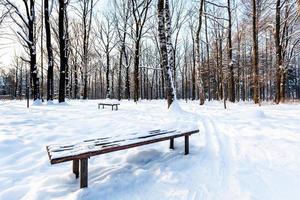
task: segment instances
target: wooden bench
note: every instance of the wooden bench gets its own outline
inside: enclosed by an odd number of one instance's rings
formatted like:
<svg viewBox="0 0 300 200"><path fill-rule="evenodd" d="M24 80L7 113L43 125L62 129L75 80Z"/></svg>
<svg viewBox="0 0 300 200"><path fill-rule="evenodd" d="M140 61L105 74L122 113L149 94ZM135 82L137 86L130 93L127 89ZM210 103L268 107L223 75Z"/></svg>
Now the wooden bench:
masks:
<svg viewBox="0 0 300 200"><path fill-rule="evenodd" d="M55 164L69 161L73 161L73 172L78 179L80 175L80 188L88 187L88 160L90 157L108 153L127 149L168 140L170 140L170 149L174 149L174 138L184 137L185 145L185 149L184 153L185 155L189 154L189 136L199 132L199 130L194 130L185 132L174 130L154 130L144 133L135 133L125 136L104 137L102 138L85 140L82 142L74 144L52 145L46 147L51 164Z"/></svg>
<svg viewBox="0 0 300 200"><path fill-rule="evenodd" d="M116 108L116 110L118 110L118 106L121 104L117 103L98 103L98 108L99 110L101 105L102 105L102 109L104 109L104 106L111 106L113 111L114 105Z"/></svg>

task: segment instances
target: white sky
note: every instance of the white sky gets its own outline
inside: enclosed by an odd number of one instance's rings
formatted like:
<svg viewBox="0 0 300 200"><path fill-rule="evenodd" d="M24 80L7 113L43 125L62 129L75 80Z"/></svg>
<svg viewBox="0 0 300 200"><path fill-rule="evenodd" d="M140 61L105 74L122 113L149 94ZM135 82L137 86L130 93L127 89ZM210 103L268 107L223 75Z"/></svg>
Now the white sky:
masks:
<svg viewBox="0 0 300 200"><path fill-rule="evenodd" d="M18 37L16 35L15 31L19 30L18 29L14 23L9 19L7 19L5 23L0 28L0 68L1 68L9 66L13 63L13 59L14 55L18 55L19 56L24 52L24 48L22 47L18 41ZM97 5L97 12L101 12L108 4L110 0L99 0L98 4ZM41 0L37 0L39 1L36 1L36 6L37 8L36 15L39 15L40 13ZM16 3L17 4L21 1L19 0L11 0L11 1ZM23 9L22 4L19 5L21 12ZM54 7L52 12L56 12ZM51 1L52 0L49 0L49 5ZM71 0L72 3L75 0ZM40 43L36 45L40 46ZM38 54L37 57L39 58Z"/></svg>

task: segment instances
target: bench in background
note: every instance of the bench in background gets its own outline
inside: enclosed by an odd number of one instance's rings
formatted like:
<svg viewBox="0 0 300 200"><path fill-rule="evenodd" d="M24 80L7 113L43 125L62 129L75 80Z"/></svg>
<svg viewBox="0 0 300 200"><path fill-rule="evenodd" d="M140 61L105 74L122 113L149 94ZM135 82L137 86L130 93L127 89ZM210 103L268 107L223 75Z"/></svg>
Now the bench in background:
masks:
<svg viewBox="0 0 300 200"><path fill-rule="evenodd" d="M111 106L113 111L114 105L116 108L116 110L118 110L118 106L121 104L118 103L98 103L98 108L99 110L101 105L103 110L104 108L104 106Z"/></svg>

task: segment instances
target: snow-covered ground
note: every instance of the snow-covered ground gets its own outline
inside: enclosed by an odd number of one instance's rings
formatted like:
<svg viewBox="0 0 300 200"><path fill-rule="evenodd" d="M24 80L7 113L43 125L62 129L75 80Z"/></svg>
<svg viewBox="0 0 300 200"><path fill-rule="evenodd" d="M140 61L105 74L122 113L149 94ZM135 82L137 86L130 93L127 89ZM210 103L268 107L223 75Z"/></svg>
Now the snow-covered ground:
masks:
<svg viewBox="0 0 300 200"><path fill-rule="evenodd" d="M26 101L0 101L0 200L21 199L64 199L123 199L128 200L165 199L200 199L239 199L283 200L300 198L300 104L270 105L257 106L250 103L242 104L228 104L228 109L224 111L222 102L210 102L201 107L197 102L179 102L183 110L175 109L168 113L165 101L143 101L138 103L122 101L118 111L113 111L108 107L98 110L96 101L71 101L63 105L49 105L33 106L29 109L25 109ZM45 146L66 141L75 142L87 139L124 134L145 130L149 130L168 127L185 128L200 128L200 134L193 135L190 139L190 153L187 157L183 155L184 146L182 138L175 140L175 150L169 150L168 142L164 142L94 157L89 160L89 187L85 189L79 189L79 180L72 175L70 162L50 166Z"/></svg>

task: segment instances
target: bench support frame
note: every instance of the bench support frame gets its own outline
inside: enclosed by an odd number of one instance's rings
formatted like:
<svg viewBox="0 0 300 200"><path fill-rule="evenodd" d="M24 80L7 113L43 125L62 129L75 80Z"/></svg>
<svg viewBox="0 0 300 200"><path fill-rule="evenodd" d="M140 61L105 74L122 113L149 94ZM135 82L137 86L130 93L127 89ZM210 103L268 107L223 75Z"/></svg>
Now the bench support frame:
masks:
<svg viewBox="0 0 300 200"><path fill-rule="evenodd" d="M80 188L83 188L88 187L88 158L82 158L84 159L80 159Z"/></svg>
<svg viewBox="0 0 300 200"><path fill-rule="evenodd" d="M80 160L76 159L74 160L73 161L73 172L75 175L77 180L78 177L79 179L79 161Z"/></svg>
<svg viewBox="0 0 300 200"><path fill-rule="evenodd" d="M183 154L188 155L189 153L189 135L186 135L184 136L185 140L185 153Z"/></svg>
<svg viewBox="0 0 300 200"><path fill-rule="evenodd" d="M174 138L171 138L170 141L170 149L174 149Z"/></svg>
<svg viewBox="0 0 300 200"><path fill-rule="evenodd" d="M112 110L114 110L114 106L115 106L115 110L118 110L118 105L120 104L104 104L100 103L98 104L98 108L99 110L101 105L103 110L104 108L104 106L111 106L112 108Z"/></svg>

